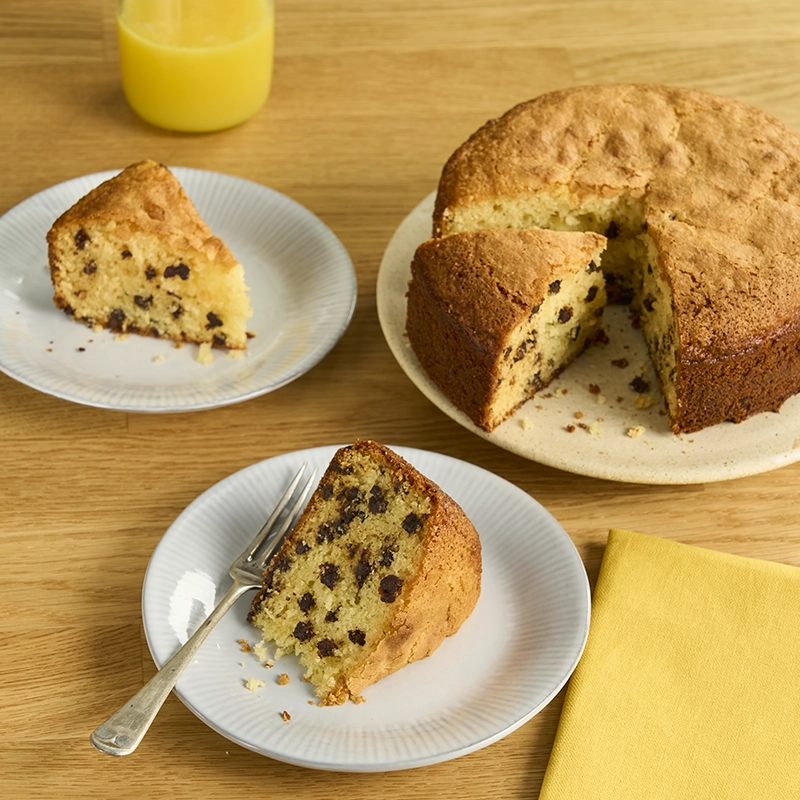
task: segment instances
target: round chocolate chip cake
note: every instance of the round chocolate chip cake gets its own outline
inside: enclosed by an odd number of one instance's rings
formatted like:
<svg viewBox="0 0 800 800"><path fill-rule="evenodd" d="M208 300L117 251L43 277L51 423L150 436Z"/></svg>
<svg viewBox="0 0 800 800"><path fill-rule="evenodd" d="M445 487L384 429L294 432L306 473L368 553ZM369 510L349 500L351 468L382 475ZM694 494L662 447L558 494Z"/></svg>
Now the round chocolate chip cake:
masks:
<svg viewBox="0 0 800 800"><path fill-rule="evenodd" d="M479 129L449 158L440 178L433 218L433 238L500 228L541 228L568 231L593 231L606 238L602 266L608 300L632 304L659 377L674 432L693 432L727 420L739 422L761 411L777 411L800 387L800 136L768 114L735 100L691 90L654 85L580 86L548 94L519 105ZM470 356L454 348L450 368L476 384L475 391L490 397L494 373L470 373ZM437 339L422 328L426 321L411 321L409 335L424 366L427 351L440 347ZM528 252L530 268L535 274L544 259ZM462 323L445 306L440 311L454 327ZM494 308L483 304L481 311L491 328ZM462 292L471 297L472 285L465 279ZM531 392L539 385L529 372ZM568 325L559 330L568 337Z"/></svg>
<svg viewBox="0 0 800 800"><path fill-rule="evenodd" d="M130 166L83 197L54 223L47 236L55 304L79 321L122 333L129 332L236 349L246 349L246 323L252 314L243 269L225 244L213 235L172 173L164 166L149 160Z"/></svg>
<svg viewBox="0 0 800 800"><path fill-rule="evenodd" d="M314 684L321 705L339 704L358 697L366 687L409 663L432 654L446 637L456 633L474 609L481 589L481 548L478 534L461 508L442 490L389 448L372 441L360 440L336 453L298 522L266 570L262 588L254 600L248 618L267 642L274 642L282 652L294 652L307 671L306 678Z"/></svg>

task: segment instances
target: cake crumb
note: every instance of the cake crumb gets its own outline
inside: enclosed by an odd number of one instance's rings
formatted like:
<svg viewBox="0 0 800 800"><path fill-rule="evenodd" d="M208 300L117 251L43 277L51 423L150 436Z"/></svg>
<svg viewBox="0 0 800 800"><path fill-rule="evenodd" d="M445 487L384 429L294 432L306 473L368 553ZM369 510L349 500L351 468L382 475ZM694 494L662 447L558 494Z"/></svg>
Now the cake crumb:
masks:
<svg viewBox="0 0 800 800"><path fill-rule="evenodd" d="M589 384L589 392L592 394L598 395L601 393L601 389L599 385L595 384Z"/></svg>
<svg viewBox="0 0 800 800"><path fill-rule="evenodd" d="M270 659L269 659L264 662L264 667L270 669L274 667L274 661Z"/></svg>
<svg viewBox="0 0 800 800"><path fill-rule="evenodd" d="M129 333L119 333L114 337L116 342L117 341L127 341L129 337Z"/></svg>
<svg viewBox="0 0 800 800"><path fill-rule="evenodd" d="M257 643L254 648L254 652L256 656L260 661L265 662L268 660L268 655L266 642L263 639Z"/></svg>
<svg viewBox="0 0 800 800"><path fill-rule="evenodd" d="M629 428L626 432L626 435L630 438L637 438L641 436L645 430L645 426L638 425Z"/></svg>
<svg viewBox="0 0 800 800"><path fill-rule="evenodd" d="M353 702L358 705L366 702L366 698L364 698L364 697L360 695L354 698L353 697Z"/></svg>
<svg viewBox="0 0 800 800"><path fill-rule="evenodd" d="M520 427L524 430L528 430L532 428L532 423L528 417L524 417L519 420Z"/></svg>
<svg viewBox="0 0 800 800"><path fill-rule="evenodd" d="M307 703L308 705L313 706L315 705L315 701L313 700L308 700Z"/></svg>
<svg viewBox="0 0 800 800"><path fill-rule="evenodd" d="M166 359L165 355L161 354L156 356L151 360L156 363L161 363L165 361Z"/></svg>
<svg viewBox="0 0 800 800"><path fill-rule="evenodd" d="M638 395L635 400L635 407L638 409L645 409L649 408L657 402L656 398L649 395Z"/></svg>
<svg viewBox="0 0 800 800"><path fill-rule="evenodd" d="M288 722L291 720L291 716L286 710L282 711L280 715L284 722Z"/></svg>
<svg viewBox="0 0 800 800"><path fill-rule="evenodd" d="M596 423L592 423L588 428L588 432L592 435L598 437L603 437L603 431L601 427Z"/></svg>
<svg viewBox="0 0 800 800"><path fill-rule="evenodd" d="M278 685L284 686L290 683L290 679L289 675L285 673L281 673L278 677L277 680Z"/></svg>
<svg viewBox="0 0 800 800"><path fill-rule="evenodd" d="M599 405L604 405L606 401L605 395L599 394L596 399L596 403Z"/></svg>
<svg viewBox="0 0 800 800"><path fill-rule="evenodd" d="M570 433L574 432L576 428L575 429L575 425L569 424L565 426L565 430Z"/></svg>
<svg viewBox="0 0 800 800"><path fill-rule="evenodd" d="M250 644L245 638L239 638L238 642L241 652L249 653L252 649Z"/></svg>
<svg viewBox="0 0 800 800"><path fill-rule="evenodd" d="M577 419L582 419L584 415L583 412L579 411L578 411L574 413L574 418Z"/></svg>
<svg viewBox="0 0 800 800"><path fill-rule="evenodd" d="M92 330L96 333L98 333L102 332L103 328L103 326L98 323L97 323L92 326Z"/></svg>
<svg viewBox="0 0 800 800"><path fill-rule="evenodd" d="M241 359L245 357L245 352L241 350L228 350L224 357L231 359Z"/></svg>
<svg viewBox="0 0 800 800"><path fill-rule="evenodd" d="M244 684L247 689L252 692L256 692L263 687L267 683L263 680L250 677L246 679Z"/></svg>
<svg viewBox="0 0 800 800"><path fill-rule="evenodd" d="M205 342L200 344L196 360L200 363L206 365L213 362L214 357L211 351L211 343Z"/></svg>
<svg viewBox="0 0 800 800"><path fill-rule="evenodd" d="M626 367L630 364L626 358L622 358L620 359L612 359L611 362L612 365L621 369Z"/></svg>

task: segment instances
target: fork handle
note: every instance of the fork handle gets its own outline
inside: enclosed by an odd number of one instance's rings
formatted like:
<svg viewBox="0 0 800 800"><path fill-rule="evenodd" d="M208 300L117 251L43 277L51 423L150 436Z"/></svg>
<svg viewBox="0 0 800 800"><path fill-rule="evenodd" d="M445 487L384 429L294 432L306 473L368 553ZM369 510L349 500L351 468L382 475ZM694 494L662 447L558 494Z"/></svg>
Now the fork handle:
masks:
<svg viewBox="0 0 800 800"><path fill-rule="evenodd" d="M97 727L90 737L91 743L100 751L110 755L127 755L133 752L140 743L178 679L212 629L242 594L254 586L236 581L210 614L187 641L129 701L103 723Z"/></svg>

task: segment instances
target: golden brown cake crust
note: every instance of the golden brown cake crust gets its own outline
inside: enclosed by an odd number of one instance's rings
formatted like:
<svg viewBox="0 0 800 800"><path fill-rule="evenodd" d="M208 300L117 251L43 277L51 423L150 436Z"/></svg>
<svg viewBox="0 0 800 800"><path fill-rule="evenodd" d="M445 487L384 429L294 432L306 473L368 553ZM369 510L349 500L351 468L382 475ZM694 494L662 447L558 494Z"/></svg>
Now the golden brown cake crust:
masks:
<svg viewBox="0 0 800 800"><path fill-rule="evenodd" d="M588 198L629 196L641 204L646 230L656 246L659 274L672 293L679 348L676 382L684 403L672 426L677 431L692 431L728 419L739 421L759 411L777 409L786 398L800 390L800 383L789 384L784 376L769 376L767 367L796 373L795 358L800 308L800 136L769 115L740 101L691 90L654 85L581 86L547 94L513 108L501 117L488 122L455 152L442 171L433 218L434 236L449 234L455 214L477 204L557 192L578 206ZM688 409L688 384L700 381L711 387L720 363L742 356L759 371L753 387L744 379L704 395L704 409Z"/></svg>
<svg viewBox="0 0 800 800"><path fill-rule="evenodd" d="M92 221L113 225L122 238L128 238L133 231L143 231L165 239L174 249L199 251L222 268L234 268L238 263L229 249L219 238L214 237L177 180L167 167L152 160L144 160L125 168L122 172L90 191L56 221L48 234L48 243L53 241L61 228Z"/></svg>
<svg viewBox="0 0 800 800"><path fill-rule="evenodd" d="M458 504L439 487L391 449L371 440L360 440L337 451L294 529L265 572L263 587L253 601L248 619L257 625L259 614L273 593L288 594L295 588L283 583L282 566L310 548L303 537L309 520L315 519L327 487L341 484L342 477L351 474L354 464L370 459L388 474L397 486L408 485L430 499L430 510L422 522L422 556L414 574L405 580L399 593L390 602L391 615L379 639L370 645L354 667L340 676L327 696L322 698L322 705L341 704L349 698L357 698L365 688L407 664L431 654L446 637L455 634L476 606L481 586L481 546L477 531ZM406 537L410 532L400 531Z"/></svg>

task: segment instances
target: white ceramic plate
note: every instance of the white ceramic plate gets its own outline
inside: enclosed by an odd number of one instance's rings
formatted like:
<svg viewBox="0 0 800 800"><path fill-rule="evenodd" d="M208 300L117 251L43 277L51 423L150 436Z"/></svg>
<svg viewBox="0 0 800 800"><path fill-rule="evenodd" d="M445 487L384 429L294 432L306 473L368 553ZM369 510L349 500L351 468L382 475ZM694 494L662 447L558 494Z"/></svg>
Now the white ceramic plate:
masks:
<svg viewBox="0 0 800 800"><path fill-rule="evenodd" d="M675 436L670 430L657 381L640 332L631 326L625 307L607 307L603 324L610 344L589 349L546 389L490 434L485 433L447 399L421 367L405 335L407 285L410 279L410 263L417 246L431 236L431 217L435 195L431 194L413 210L398 228L385 251L377 282L377 305L380 322L391 351L410 379L438 408L466 428L501 447L533 461L578 474L611 480L653 484L690 484L730 479L772 470L800 459L800 394L785 403L780 413L762 413L740 424L724 423L693 434ZM652 389L647 395L654 403L648 408L636 408L637 398L644 397L630 389L630 381L642 375ZM626 367L612 365L625 359ZM589 387L600 388L596 394Z"/></svg>
<svg viewBox="0 0 800 800"><path fill-rule="evenodd" d="M410 665L365 690L366 703L321 708L315 704L311 685L301 680L303 671L293 656L284 656L269 670L251 653L242 653L237 640L259 641L258 633L245 620L253 595L243 597L213 631L177 685L178 696L193 712L219 733L247 748L279 760L311 768L342 771L387 771L427 765L461 756L499 740L539 712L568 680L582 652L589 628L590 596L585 569L569 537L553 517L525 492L493 474L462 461L429 452L397 447L396 451L436 482L462 506L480 533L483 551L483 586L477 608L455 636L448 638L431 657ZM144 581L143 612L146 636L155 661L161 666L193 631L230 585L226 567L255 533L303 460L324 470L337 448L330 446L285 454L256 464L234 474L206 491L175 520L154 552ZM243 686L248 677L267 682L256 694ZM289 685L276 684L280 672L290 675ZM284 710L292 716L288 723L280 717Z"/></svg>
<svg viewBox="0 0 800 800"><path fill-rule="evenodd" d="M98 333L68 317L54 306L45 235L56 218L96 185L118 173L113 171L80 177L49 188L11 209L0 221L0 369L12 378L46 393L82 404L124 411L175 412L205 409L239 402L272 391L299 377L321 360L337 342L349 324L356 300L356 281L350 257L334 234L313 214L287 197L256 183L228 175L186 168L172 170L214 233L225 241L244 267L254 313L247 328L254 333L244 358L231 358L216 350L211 365L197 362L198 347L189 344L178 350L171 341L131 335L121 342L109 330Z"/></svg>

